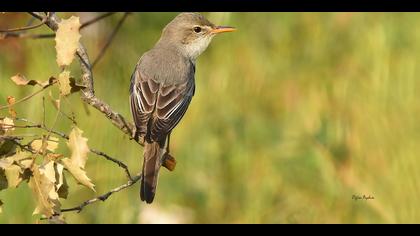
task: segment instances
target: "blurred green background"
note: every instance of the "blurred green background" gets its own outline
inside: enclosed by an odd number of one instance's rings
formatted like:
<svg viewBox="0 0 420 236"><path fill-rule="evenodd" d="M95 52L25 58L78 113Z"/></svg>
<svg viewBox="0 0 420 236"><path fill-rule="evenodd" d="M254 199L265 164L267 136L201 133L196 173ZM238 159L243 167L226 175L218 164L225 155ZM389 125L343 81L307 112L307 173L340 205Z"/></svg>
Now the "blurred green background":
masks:
<svg viewBox="0 0 420 236"><path fill-rule="evenodd" d="M171 139L171 151L178 161L175 172L161 171L157 195L153 204L149 205L140 202L138 185L114 195L106 201L89 206L80 213L64 213L69 223L328 223L420 223L420 132L419 111L420 67L419 63L420 45L420 13L202 13L216 24L236 26L239 31L218 36L197 62L196 94L185 117L175 129ZM139 57L159 39L161 29L178 13L134 13L129 16L104 57L94 69L96 94L131 121L128 99L129 79ZM23 97L36 89L17 87L8 78L21 72L29 79L43 80L60 73L55 61L54 39L0 39L0 105L6 104L6 96ZM138 173L142 163L142 149L116 128L100 113L89 107L89 115L76 93L61 105L66 112L75 112L80 127L89 139L89 145L127 163L133 173ZM28 185L24 183L18 188L0 192L4 205L0 223L35 223L39 217L32 216L35 203ZM126 182L124 172L113 164L90 154L86 171L96 185L99 194ZM95 58L123 13L119 13L82 30L82 41L87 48L91 59ZM42 94L16 107L19 116L42 121ZM94 193L70 180L70 199L62 201L64 207L71 207L93 197ZM23 13L0 13L0 28L9 28L25 25L30 17ZM101 13L58 13L62 18L77 14L83 23ZM71 123L62 117L55 128L66 132L70 131ZM47 104L47 120L50 125L55 115L54 107ZM373 200L352 200L353 195L371 195ZM45 26L32 32L37 33L50 32ZM73 63L72 75L78 76L77 63ZM66 146L62 143L59 150L68 153ZM1 110L0 116L7 116L7 110ZM19 132L36 133L34 129Z"/></svg>

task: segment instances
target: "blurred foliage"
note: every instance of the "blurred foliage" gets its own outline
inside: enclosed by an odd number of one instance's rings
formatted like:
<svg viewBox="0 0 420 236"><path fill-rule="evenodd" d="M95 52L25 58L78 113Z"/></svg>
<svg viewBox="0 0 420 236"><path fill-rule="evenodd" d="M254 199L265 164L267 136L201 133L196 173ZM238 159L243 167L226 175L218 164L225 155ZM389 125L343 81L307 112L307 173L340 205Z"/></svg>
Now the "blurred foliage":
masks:
<svg viewBox="0 0 420 236"><path fill-rule="evenodd" d="M418 57L420 53L420 30L413 26L420 22L420 13L202 13L216 24L236 26L238 32L217 36L207 50L198 60L196 78L196 94L186 115L174 131L171 140L172 152L179 162L174 172L161 171L157 197L151 206L139 202L138 185L112 196L106 201L89 206L80 213L65 213L68 223L128 223L151 222L230 223L418 223L420 219L420 158L420 124L417 120L419 112L420 67ZM104 57L94 69L96 94L125 116L131 118L128 102L128 90L130 77L139 57L157 41L164 26L177 13L133 13L128 18ZM44 80L60 72L55 61L54 39L8 39L0 41L0 104L5 104L8 94L20 98L30 93L33 89L17 87L8 78L21 72L29 79ZM61 105L68 112L73 111L91 147L101 150L127 163L133 173L139 173L142 161L142 149L110 124L106 118L94 109L85 107L75 93ZM0 219L0 223L30 223L38 221L32 214L35 203L28 186L24 184L18 188L0 192L4 204ZM85 167L100 194L125 182L124 172L111 163L91 155ZM82 30L82 40L93 60L122 15L120 13ZM16 107L18 116L40 121L43 114L39 105L42 101L42 95ZM0 28L8 28L25 25L30 17L24 14L0 14ZM63 201L63 207L71 207L95 195L83 187L70 190L69 200ZM61 13L62 17L78 14L83 22L96 16L96 13ZM58 130L70 132L70 122L63 118L56 126ZM353 200L352 195L373 195L373 200ZM46 107L49 122L55 116L54 108ZM48 33L46 26L32 32ZM80 74L75 65L72 72L75 76ZM2 110L0 116L8 111Z"/></svg>

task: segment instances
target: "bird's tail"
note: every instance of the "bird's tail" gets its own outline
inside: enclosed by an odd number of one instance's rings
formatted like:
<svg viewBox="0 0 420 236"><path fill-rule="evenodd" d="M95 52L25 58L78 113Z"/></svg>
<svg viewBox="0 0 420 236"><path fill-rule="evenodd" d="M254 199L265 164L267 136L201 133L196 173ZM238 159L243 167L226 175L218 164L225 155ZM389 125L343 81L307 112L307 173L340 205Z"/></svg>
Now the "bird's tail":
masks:
<svg viewBox="0 0 420 236"><path fill-rule="evenodd" d="M144 151L144 158L142 175L140 191L140 196L142 201L146 201L146 203L152 203L156 192L157 182L158 182L159 170L161 166L161 158L164 153L164 149L161 148L158 142L145 142Z"/></svg>

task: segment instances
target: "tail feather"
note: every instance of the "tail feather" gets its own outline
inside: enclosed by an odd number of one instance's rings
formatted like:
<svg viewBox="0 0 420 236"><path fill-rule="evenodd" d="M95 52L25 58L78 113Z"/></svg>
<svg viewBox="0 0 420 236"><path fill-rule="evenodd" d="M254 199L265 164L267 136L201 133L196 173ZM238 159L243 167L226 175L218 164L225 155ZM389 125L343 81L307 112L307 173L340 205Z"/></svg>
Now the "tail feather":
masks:
<svg viewBox="0 0 420 236"><path fill-rule="evenodd" d="M155 196L158 181L159 171L161 164L161 156L163 155L163 151L160 147L159 143L155 142L145 142L144 152L144 156L143 169L141 183L140 193L140 197L142 201L146 201L146 203L152 203Z"/></svg>

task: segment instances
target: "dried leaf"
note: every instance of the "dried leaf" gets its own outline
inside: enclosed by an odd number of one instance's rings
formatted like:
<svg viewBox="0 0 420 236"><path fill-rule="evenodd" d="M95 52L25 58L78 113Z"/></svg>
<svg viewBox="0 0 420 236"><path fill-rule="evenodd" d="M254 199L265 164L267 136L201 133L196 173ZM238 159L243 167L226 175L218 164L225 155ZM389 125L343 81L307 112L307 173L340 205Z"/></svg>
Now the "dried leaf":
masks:
<svg viewBox="0 0 420 236"><path fill-rule="evenodd" d="M31 85L31 86L38 85L42 86L41 83L35 80L27 80L24 75L18 74L12 77L11 78L11 79L15 84L20 86Z"/></svg>
<svg viewBox="0 0 420 236"><path fill-rule="evenodd" d="M23 160L28 159L29 159L31 155L32 154L26 151L17 151L14 155L7 158L8 159L12 161L12 163L14 162L18 162L18 163Z"/></svg>
<svg viewBox="0 0 420 236"><path fill-rule="evenodd" d="M22 151L18 151L12 156L10 156L4 159L5 160L9 163L9 167L13 164L14 164L20 168L19 174L20 182L24 180L28 180L31 176L31 172L30 168L33 162L33 160L31 157L32 153ZM10 187L10 182L9 185Z"/></svg>
<svg viewBox="0 0 420 236"><path fill-rule="evenodd" d="M41 167L40 170L41 173L53 183L56 183L55 172L54 166L54 162L52 161L49 162Z"/></svg>
<svg viewBox="0 0 420 236"><path fill-rule="evenodd" d="M61 67L70 65L74 58L79 42L81 36L79 32L80 25L79 17L72 16L68 19L63 19L58 25L58 30L57 30L55 39L56 43L57 59L57 64Z"/></svg>
<svg viewBox="0 0 420 236"><path fill-rule="evenodd" d="M10 188L15 188L20 184L22 180L21 175L21 169L19 166L15 165L8 166L10 167L4 169L5 174L7 179L9 189Z"/></svg>
<svg viewBox="0 0 420 236"><path fill-rule="evenodd" d="M8 96L7 98L7 102L9 106L9 113L13 120L14 119L15 119L17 115L16 111L14 110L13 105L15 102L16 101L14 97L12 96Z"/></svg>
<svg viewBox="0 0 420 236"><path fill-rule="evenodd" d="M54 77L50 77L48 80L40 83L41 86L44 87L51 85L57 82L57 79Z"/></svg>
<svg viewBox="0 0 420 236"><path fill-rule="evenodd" d="M57 203L53 201L55 199L51 199L51 192L55 192L54 188L54 184L44 173L46 172L45 167L39 167L35 163L32 170L33 175L28 184L32 190L37 200L37 206L33 213L34 214L42 214L47 217L51 217L54 213L54 208L56 207Z"/></svg>
<svg viewBox="0 0 420 236"><path fill-rule="evenodd" d="M0 167L1 169L5 169L9 167L13 164L13 161L8 158L3 158L5 159L0 159Z"/></svg>
<svg viewBox="0 0 420 236"><path fill-rule="evenodd" d="M70 78L70 72L66 70L62 72L61 72L58 79L59 85L60 94L64 96L66 96L70 94L71 93Z"/></svg>
<svg viewBox="0 0 420 236"><path fill-rule="evenodd" d="M61 214L59 215L55 215L48 219L48 223L51 224L67 224L63 215Z"/></svg>
<svg viewBox="0 0 420 236"><path fill-rule="evenodd" d="M20 163L23 167L27 169L31 167L32 166L33 160L22 160Z"/></svg>
<svg viewBox="0 0 420 236"><path fill-rule="evenodd" d="M64 96L66 96L72 93L80 91L82 89L86 88L85 86L77 84L74 78L72 77L70 77L70 72L66 70L65 70L59 74L59 86L60 94Z"/></svg>
<svg viewBox="0 0 420 236"><path fill-rule="evenodd" d="M0 119L0 134L1 134L9 133L14 130L14 123L13 119L6 117L2 119Z"/></svg>
<svg viewBox="0 0 420 236"><path fill-rule="evenodd" d="M94 186L95 186L87 176L85 171L79 166L72 161L72 160L68 158L65 158L61 160L63 164L66 168L79 183L89 188L94 191L95 191Z"/></svg>
<svg viewBox="0 0 420 236"><path fill-rule="evenodd" d="M56 188L59 189L63 184L63 173L64 167L63 165L59 163L55 163L54 167L55 173L55 179L59 181L56 182Z"/></svg>
<svg viewBox="0 0 420 236"><path fill-rule="evenodd" d="M14 152L15 152L16 148L16 144L11 140L0 140L0 157L3 156L7 156Z"/></svg>
<svg viewBox="0 0 420 236"><path fill-rule="evenodd" d="M89 152L89 148L87 144L88 139L82 136L83 133L84 132L77 127L74 127L70 133L69 137L69 141L67 143L68 146L71 151L71 156L70 158L75 165L81 168L84 168L88 157L87 155Z"/></svg>
<svg viewBox="0 0 420 236"><path fill-rule="evenodd" d="M54 152L58 146L59 142L58 144L59 139L55 137L50 136L49 139L50 140L40 139L36 139L32 141L30 145L33 150L38 152L42 154L44 154L45 150L50 150L48 151Z"/></svg>
<svg viewBox="0 0 420 236"><path fill-rule="evenodd" d="M5 171L2 169L0 169L0 191L4 189L7 189L8 187L7 176L6 178Z"/></svg>
<svg viewBox="0 0 420 236"><path fill-rule="evenodd" d="M49 153L45 156L47 157L43 159L46 161L56 161L64 156L62 155L64 154L54 153Z"/></svg>
<svg viewBox="0 0 420 236"><path fill-rule="evenodd" d="M61 198L67 199L68 193L68 188L69 188L64 174L63 173L64 166L58 163L56 163L56 179L58 179L58 183L56 185L58 196Z"/></svg>

